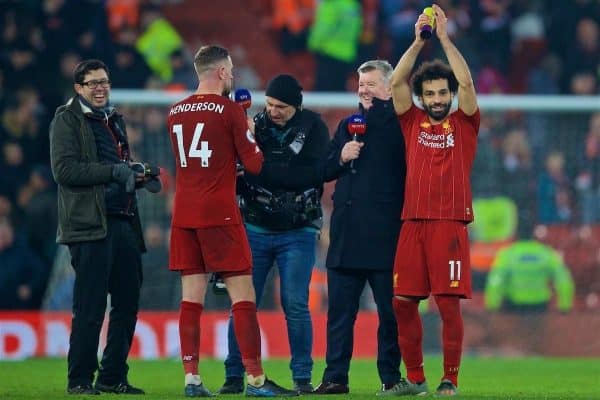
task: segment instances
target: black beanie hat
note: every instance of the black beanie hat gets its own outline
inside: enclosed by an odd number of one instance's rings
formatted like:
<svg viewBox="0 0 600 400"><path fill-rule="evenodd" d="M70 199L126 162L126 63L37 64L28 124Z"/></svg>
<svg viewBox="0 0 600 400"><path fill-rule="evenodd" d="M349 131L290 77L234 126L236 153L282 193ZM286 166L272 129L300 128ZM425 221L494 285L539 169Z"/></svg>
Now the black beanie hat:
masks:
<svg viewBox="0 0 600 400"><path fill-rule="evenodd" d="M302 88L297 80L293 76L286 74L280 74L268 82L265 95L274 98L292 106L299 108L302 104Z"/></svg>

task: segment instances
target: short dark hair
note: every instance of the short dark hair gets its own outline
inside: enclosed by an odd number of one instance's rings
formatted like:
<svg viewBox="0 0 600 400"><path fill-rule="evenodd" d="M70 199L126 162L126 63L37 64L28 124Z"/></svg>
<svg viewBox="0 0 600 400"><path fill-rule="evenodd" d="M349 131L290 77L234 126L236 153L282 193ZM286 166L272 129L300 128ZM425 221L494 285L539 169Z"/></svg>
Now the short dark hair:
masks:
<svg viewBox="0 0 600 400"><path fill-rule="evenodd" d="M421 97L423 93L423 82L441 79L446 79L451 93L456 94L458 90L458 82L450 66L441 60L437 59L432 61L422 63L413 75L412 80L413 93L418 97Z"/></svg>
<svg viewBox="0 0 600 400"><path fill-rule="evenodd" d="M109 72L108 68L102 61L95 59L90 59L79 62L74 70L73 75L73 79L75 83L80 84L84 83L85 76L91 71L101 69L105 70L108 76Z"/></svg>
<svg viewBox="0 0 600 400"><path fill-rule="evenodd" d="M215 45L207 45L201 47L197 52L194 58L194 66L198 75L212 68L217 63L228 58L229 56L229 52L226 48Z"/></svg>

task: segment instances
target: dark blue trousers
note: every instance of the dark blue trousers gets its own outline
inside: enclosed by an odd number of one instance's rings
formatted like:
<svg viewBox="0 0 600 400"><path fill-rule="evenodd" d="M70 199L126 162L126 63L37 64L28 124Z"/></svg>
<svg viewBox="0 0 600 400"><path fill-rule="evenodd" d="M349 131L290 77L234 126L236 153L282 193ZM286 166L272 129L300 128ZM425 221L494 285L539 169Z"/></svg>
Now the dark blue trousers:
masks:
<svg viewBox="0 0 600 400"><path fill-rule="evenodd" d="M354 326L359 308L360 297L367 281L371 287L377 307L379 322L377 330L378 345L377 358L377 370L382 383L394 383L399 381L401 375L399 370L401 357L397 339L397 327L392 305L393 290L392 283L392 271L376 270L336 269L327 269L328 285L327 347L326 356L326 366L322 381L348 384L348 376L353 347L353 338Z"/></svg>

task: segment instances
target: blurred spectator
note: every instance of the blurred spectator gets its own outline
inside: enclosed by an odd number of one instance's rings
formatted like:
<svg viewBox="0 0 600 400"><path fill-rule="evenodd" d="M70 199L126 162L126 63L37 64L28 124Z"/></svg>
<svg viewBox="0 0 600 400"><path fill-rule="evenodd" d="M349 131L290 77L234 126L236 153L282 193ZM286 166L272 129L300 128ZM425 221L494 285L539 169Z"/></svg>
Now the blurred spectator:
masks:
<svg viewBox="0 0 600 400"><path fill-rule="evenodd" d="M12 204L10 200L7 196L0 194L0 218L2 217L6 217L10 216L13 208Z"/></svg>
<svg viewBox="0 0 600 400"><path fill-rule="evenodd" d="M71 311L73 299L73 290L75 278L75 272L71 265L71 258L69 250L66 245L59 245L56 254L42 305L43 310L50 311Z"/></svg>
<svg viewBox="0 0 600 400"><path fill-rule="evenodd" d="M384 23L392 43L392 49L391 60L398 60L414 40L414 22L422 11L425 2L421 0L382 0L381 6L383 13Z"/></svg>
<svg viewBox="0 0 600 400"><path fill-rule="evenodd" d="M506 136L502 144L502 167L500 171L499 187L500 193L509 197L516 203L518 211L518 238L530 237L533 225L533 212L531 199L534 198L534 171L532 168L532 158L526 132L522 129L513 129Z"/></svg>
<svg viewBox="0 0 600 400"><path fill-rule="evenodd" d="M40 26L42 31L42 35L46 44L46 52L45 56L49 59L58 59L63 52L68 48L70 43L73 43L73 35L68 22L72 21L76 16L72 14L66 5L66 0L43 0L38 13L36 24Z"/></svg>
<svg viewBox="0 0 600 400"><path fill-rule="evenodd" d="M136 48L144 57L151 70L165 82L170 82L173 73L169 57L176 50L180 49L183 44L183 40L177 31L169 21L161 14L160 10L157 6L149 5L143 8L140 19L141 20L142 32L136 43Z"/></svg>
<svg viewBox="0 0 600 400"><path fill-rule="evenodd" d="M547 54L542 58L530 69L526 79L526 92L533 94L560 94L559 82L561 70L561 62L555 54ZM526 118L526 124L529 135L529 139L534 159L534 166L543 163L543 155L548 145L549 135L552 132L554 120L548 116L548 113L540 112L528 112Z"/></svg>
<svg viewBox="0 0 600 400"><path fill-rule="evenodd" d="M515 1L512 5L512 13L514 17L510 23L511 39L510 76L511 86L511 92L516 93L524 93L527 87L527 77L530 70L539 63L539 62L547 52L547 47L545 37L545 29L543 15L540 11L543 6L540 0L532 1Z"/></svg>
<svg viewBox="0 0 600 400"><path fill-rule="evenodd" d="M469 2L468 0L452 1L454 0L439 0L435 2L443 8L448 18L447 25L448 35L469 63L474 79L482 67L483 60L482 55L478 47L479 45L473 24ZM441 46L431 46L430 50L432 54L431 58L436 58L445 59L446 57ZM430 6L432 2L423 2L422 7ZM506 79L502 73L502 79ZM490 65L497 70L493 65L488 63ZM480 91L478 86L478 92Z"/></svg>
<svg viewBox="0 0 600 400"><path fill-rule="evenodd" d="M308 47L316 56L316 71L315 82L313 90L318 91L345 91L347 78L352 69L357 56L359 38L363 23L360 3L356 0L323 0L318 5L314 21L309 34Z"/></svg>
<svg viewBox="0 0 600 400"><path fill-rule="evenodd" d="M600 20L600 3L596 0L545 0L543 10L546 16L548 27L548 42L551 47L550 49L564 59L575 41L577 25L578 21L584 18L590 18L597 21Z"/></svg>
<svg viewBox="0 0 600 400"><path fill-rule="evenodd" d="M166 89L171 90L191 91L197 89L198 79L195 71L193 68L193 58L183 47L172 52L170 56L170 63L172 71L172 77ZM236 61L236 83L238 80L238 67Z"/></svg>
<svg viewBox="0 0 600 400"><path fill-rule="evenodd" d="M129 128L128 133L131 146L131 139L139 135L139 142L133 145L134 156L137 160L155 165L161 168L161 181L165 182L174 174L175 168L175 161L172 152L164 150L170 148L169 138L165 133L167 129L163 111L159 108L155 107L147 107L145 111L141 125L133 129ZM159 222L168 222L164 212L167 200L166 195L167 191L167 187L163 185L164 189L159 195L150 195L150 193L139 193L138 196L140 201L139 205L140 213L152 221Z"/></svg>
<svg viewBox="0 0 600 400"><path fill-rule="evenodd" d="M4 107L6 94L4 80L5 82L6 75L0 63L0 109L1 111Z"/></svg>
<svg viewBox="0 0 600 400"><path fill-rule="evenodd" d="M499 173L501 170L501 164L500 155L492 131L492 127L494 120L489 114L483 113L481 116L480 127L477 146L477 150L472 169L473 170L471 182L473 197L488 197L497 194L499 190L498 185Z"/></svg>
<svg viewBox="0 0 600 400"><path fill-rule="evenodd" d="M147 251L142 257L144 268L144 283L142 286L140 297L140 308L152 310L177 310L179 306L180 296L180 280L177 275L170 272L168 266L168 255L167 236L164 230L157 224L148 224L144 232Z"/></svg>
<svg viewBox="0 0 600 400"><path fill-rule="evenodd" d="M18 188L27 182L29 175L29 169L24 160L24 153L22 147L19 143L12 141L5 141L1 143L0 164L0 195L6 196L13 205L16 204L17 194Z"/></svg>
<svg viewBox="0 0 600 400"><path fill-rule="evenodd" d="M82 1L68 1L66 5L70 8L74 18L69 21L69 26L73 31L76 43L78 44L78 51L83 59L89 58L102 59L109 63L109 66L113 61L114 45L108 26L108 18L104 0L103 1L91 0L84 0ZM73 36L69 40L73 42Z"/></svg>
<svg viewBox="0 0 600 400"><path fill-rule="evenodd" d="M18 41L4 51L5 53L6 61L4 66L7 76L10 76L10 79L6 80L5 85L7 89L16 90L26 82L30 85L37 86L40 84L40 67L38 64L37 55L33 48L24 41Z"/></svg>
<svg viewBox="0 0 600 400"><path fill-rule="evenodd" d="M492 266L494 258L499 249L514 241L517 224L517 210L513 201L506 197L498 196L500 197L477 198L473 198L473 209L476 216L474 222L470 227L470 231L471 247L470 256L472 271L472 286L474 291L482 291L485 286L487 275Z"/></svg>
<svg viewBox="0 0 600 400"><path fill-rule="evenodd" d="M578 94L596 94L599 75L600 73L600 29L598 20L586 17L577 22L574 43L569 44L564 60L565 64L564 73L565 80L569 85L571 93Z"/></svg>
<svg viewBox="0 0 600 400"><path fill-rule="evenodd" d="M111 81L114 88L120 88L143 89L152 73L143 57L134 46L127 44L121 44L115 46L114 63L110 70L111 74Z"/></svg>
<svg viewBox="0 0 600 400"><path fill-rule="evenodd" d="M511 0L470 0L472 9L473 25L478 43L478 48L483 58L489 61L490 65L496 68L503 74L507 73L511 57L510 15L509 10Z"/></svg>
<svg viewBox="0 0 600 400"><path fill-rule="evenodd" d="M573 278L575 283L577 296L584 300L586 306L590 308L598 307L598 304L594 304L600 294L600 232L597 227L593 227L585 225L575 229L573 234L570 239L563 243L560 250L564 255L565 261L570 267Z"/></svg>
<svg viewBox="0 0 600 400"><path fill-rule="evenodd" d="M554 54L547 54L529 71L527 79L527 92L531 94L557 94L560 92L559 83L559 78L561 74L561 60Z"/></svg>
<svg viewBox="0 0 600 400"><path fill-rule="evenodd" d="M559 152L552 152L546 157L545 170L541 174L538 181L537 195L538 223L546 224L574 222L574 206L573 191L571 185L571 181L565 170L565 161L563 153Z"/></svg>
<svg viewBox="0 0 600 400"><path fill-rule="evenodd" d="M302 51L306 49L307 40L309 28L312 23L316 8L316 0L272 0L272 8L273 12L271 22L272 27L279 33L279 47L284 55L298 51Z"/></svg>
<svg viewBox="0 0 600 400"><path fill-rule="evenodd" d="M147 107L143 116L141 130L142 134L141 141L136 147L139 151L138 155L140 161L147 162L167 169L172 175L175 170L175 161L171 151L163 151L170 145L168 136L165 133L167 128L163 110L157 107Z"/></svg>
<svg viewBox="0 0 600 400"><path fill-rule="evenodd" d="M542 312L548 309L552 296L550 284L554 286L556 293L558 310L566 312L572 308L574 296L574 284L570 273L559 254L552 248L534 240L520 240L500 250L496 256L485 287L485 305L487 309L520 312Z"/></svg>
<svg viewBox="0 0 600 400"><path fill-rule="evenodd" d="M106 5L108 20L108 25L110 30L114 35L125 28L137 26L139 21L139 14L140 0L107 0Z"/></svg>
<svg viewBox="0 0 600 400"><path fill-rule="evenodd" d="M232 47L230 53L232 58L235 63L235 86L250 89L257 89L262 87L262 83L261 79L254 68L249 62L247 56L247 51L242 46L236 45Z"/></svg>
<svg viewBox="0 0 600 400"><path fill-rule="evenodd" d="M39 309L41 296L46 284L45 279L47 271L43 264L31 250L24 239L16 234L12 223L8 217L0 217L0 310L5 309L13 310L24 309Z"/></svg>
<svg viewBox="0 0 600 400"><path fill-rule="evenodd" d="M570 94L579 95L584 95L591 96L597 94L598 89L598 80L596 76L593 71L584 71L577 71L571 76L569 90L570 88Z"/></svg>
<svg viewBox="0 0 600 400"><path fill-rule="evenodd" d="M376 39L378 38L379 30L378 18L379 12L379 0L361 0L362 8L363 22L362 29L359 40L359 47L357 59L362 60L377 59L377 47L379 43Z"/></svg>
<svg viewBox="0 0 600 400"><path fill-rule="evenodd" d="M478 92L482 94L504 94L509 93L509 85L507 80L501 72L494 66L489 64L480 69L475 79L476 87L478 88Z"/></svg>
<svg viewBox="0 0 600 400"><path fill-rule="evenodd" d="M595 112L590 118L589 123L589 127L582 151L577 157L580 162L578 174L575 182L575 186L580 196L581 210L581 218L583 223L588 224L600 221L600 112Z"/></svg>
<svg viewBox="0 0 600 400"><path fill-rule="evenodd" d="M44 164L38 164L33 167L30 176L29 181L20 189L18 201L18 205L24 212L23 223L26 236L30 247L49 269L53 262L57 246L56 241L56 228L58 219L57 212L56 188L52 174L49 166ZM44 220L44 224L39 222Z"/></svg>
<svg viewBox="0 0 600 400"><path fill-rule="evenodd" d="M1 116L0 127L0 139L13 141L19 144L23 152L24 162L29 164L49 161L49 146L47 136L40 135L40 124L45 111L39 99L39 94L36 89L24 86L16 91L13 98L10 99Z"/></svg>

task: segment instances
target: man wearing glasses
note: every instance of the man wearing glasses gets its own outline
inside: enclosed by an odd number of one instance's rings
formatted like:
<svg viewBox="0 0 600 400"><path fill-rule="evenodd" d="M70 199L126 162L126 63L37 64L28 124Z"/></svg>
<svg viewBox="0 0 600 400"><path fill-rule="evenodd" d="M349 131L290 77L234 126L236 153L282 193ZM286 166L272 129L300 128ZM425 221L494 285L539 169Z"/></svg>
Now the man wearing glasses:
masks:
<svg viewBox="0 0 600 400"><path fill-rule="evenodd" d="M74 90L78 94L58 109L50 126L50 150L52 171L58 186L58 222L57 242L69 245L75 275L72 314L72 326L68 356L68 394L99 394L103 392L141 394L145 392L128 384L127 377L128 367L126 362L132 341L137 319L138 305L142 276L141 254L145 249L137 206L135 189L144 185L150 178L130 168L130 154L124 119L109 102L110 82L106 65L100 60L86 60L77 65L74 71ZM99 367L96 355L109 292L112 296L106 347ZM94 375L99 369L98 376L93 387Z"/></svg>

